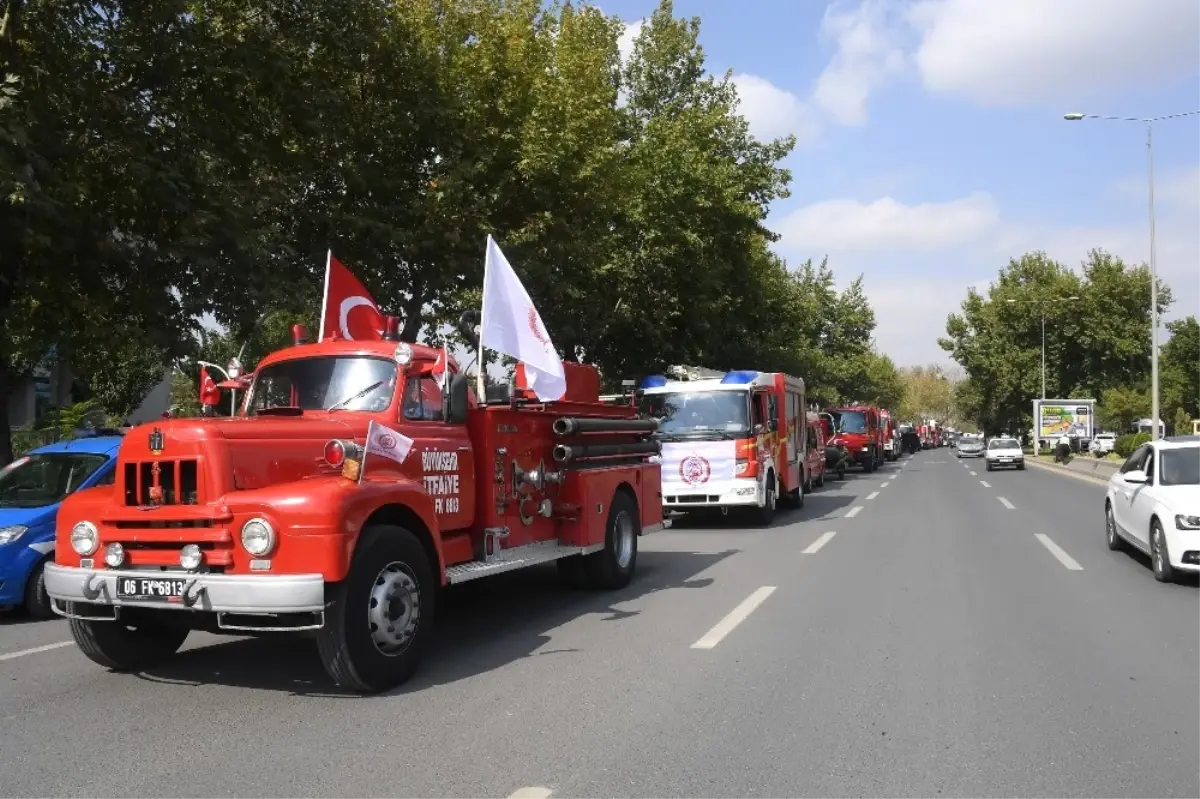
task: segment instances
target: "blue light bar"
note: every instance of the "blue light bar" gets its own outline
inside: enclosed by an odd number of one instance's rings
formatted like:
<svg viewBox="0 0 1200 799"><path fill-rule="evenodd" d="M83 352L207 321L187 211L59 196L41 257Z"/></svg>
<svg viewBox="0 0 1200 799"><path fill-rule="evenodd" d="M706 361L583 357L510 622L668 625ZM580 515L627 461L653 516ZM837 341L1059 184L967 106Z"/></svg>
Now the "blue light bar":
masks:
<svg viewBox="0 0 1200 799"><path fill-rule="evenodd" d="M746 370L729 371L721 380L721 384L747 384L751 383L759 376L759 372Z"/></svg>
<svg viewBox="0 0 1200 799"><path fill-rule="evenodd" d="M667 385L667 378L662 375L649 375L649 376L644 377L639 387L643 389L661 387Z"/></svg>

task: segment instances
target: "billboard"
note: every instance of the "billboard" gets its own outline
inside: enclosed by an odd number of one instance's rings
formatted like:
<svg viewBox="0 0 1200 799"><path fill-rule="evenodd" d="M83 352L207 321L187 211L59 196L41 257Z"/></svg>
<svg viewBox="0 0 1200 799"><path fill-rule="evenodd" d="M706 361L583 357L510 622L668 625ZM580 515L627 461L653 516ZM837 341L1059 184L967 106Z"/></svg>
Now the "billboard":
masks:
<svg viewBox="0 0 1200 799"><path fill-rule="evenodd" d="M1038 439L1051 439L1065 434L1086 439L1092 438L1094 433L1095 401L1091 399L1071 400L1046 399L1034 401L1034 411L1035 427Z"/></svg>

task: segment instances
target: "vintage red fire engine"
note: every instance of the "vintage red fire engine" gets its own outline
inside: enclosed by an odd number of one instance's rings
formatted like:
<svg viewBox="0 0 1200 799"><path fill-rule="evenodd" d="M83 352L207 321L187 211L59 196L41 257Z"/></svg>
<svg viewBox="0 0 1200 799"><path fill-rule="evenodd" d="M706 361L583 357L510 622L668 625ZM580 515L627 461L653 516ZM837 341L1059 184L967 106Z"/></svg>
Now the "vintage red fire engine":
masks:
<svg viewBox="0 0 1200 799"><path fill-rule="evenodd" d="M550 561L572 585L619 590L632 580L640 536L663 527L655 421L638 419L634 407L601 404L598 373L590 366L566 363L567 394L558 402L542 403L526 388L521 369L512 385L493 387L481 403L452 362L442 375L438 350L399 342L393 317L382 341L329 340L310 344L299 328L296 345L266 357L246 382L247 393L237 418L173 419L135 428L122 442L115 485L75 493L63 504L58 517L56 563L46 567L46 588L84 653L100 665L122 670L143 668L174 654L192 629L240 634L313 630L322 662L336 683L367 694L395 686L410 678L431 641L440 587ZM401 449L403 459L384 457L366 445L370 429L386 438L381 446Z"/></svg>

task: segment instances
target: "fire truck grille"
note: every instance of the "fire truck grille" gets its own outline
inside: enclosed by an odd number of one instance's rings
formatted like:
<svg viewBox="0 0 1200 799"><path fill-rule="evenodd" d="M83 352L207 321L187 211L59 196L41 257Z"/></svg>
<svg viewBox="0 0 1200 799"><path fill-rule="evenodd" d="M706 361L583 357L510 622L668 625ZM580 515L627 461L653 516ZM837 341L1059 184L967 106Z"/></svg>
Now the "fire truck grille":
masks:
<svg viewBox="0 0 1200 799"><path fill-rule="evenodd" d="M162 461L125 463L124 468L124 497L126 506L144 506L153 504L172 505L198 505L198 465L196 460L160 460ZM155 487L161 489L161 496L156 497ZM157 479L155 473L155 465L158 469Z"/></svg>

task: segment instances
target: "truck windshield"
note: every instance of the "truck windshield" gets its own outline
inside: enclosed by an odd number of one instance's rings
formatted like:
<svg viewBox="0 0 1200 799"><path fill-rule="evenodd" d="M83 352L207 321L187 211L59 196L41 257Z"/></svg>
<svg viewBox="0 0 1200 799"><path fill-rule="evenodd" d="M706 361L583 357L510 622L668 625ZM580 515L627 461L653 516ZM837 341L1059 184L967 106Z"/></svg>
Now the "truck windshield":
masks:
<svg viewBox="0 0 1200 799"><path fill-rule="evenodd" d="M638 402L642 413L659 420L660 424L659 433L664 436L677 436L709 433L732 434L747 434L750 429L748 407L748 393L741 391L710 391L706 392L682 392L643 395Z"/></svg>
<svg viewBox="0 0 1200 799"><path fill-rule="evenodd" d="M104 465L108 459L105 455L82 453L48 453L28 456L15 461L0 472L0 507L21 508L37 508L57 503L79 488L84 481Z"/></svg>
<svg viewBox="0 0 1200 799"><path fill-rule="evenodd" d="M321 410L336 406L343 410L377 412L385 410L392 404L397 376L397 365L391 360L365 356L298 358L271 365L257 372L246 410L251 416L277 408L299 408L303 410Z"/></svg>
<svg viewBox="0 0 1200 799"><path fill-rule="evenodd" d="M1186 447L1175 449L1164 449L1160 451L1160 484L1164 486L1183 485L1200 485L1200 447Z"/></svg>
<svg viewBox="0 0 1200 799"><path fill-rule="evenodd" d="M835 418L837 425L837 431L840 433L867 433L867 421L865 413L861 411L847 410L841 411L830 411L831 415Z"/></svg>

